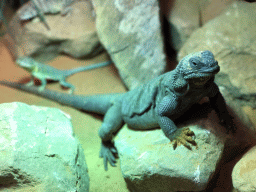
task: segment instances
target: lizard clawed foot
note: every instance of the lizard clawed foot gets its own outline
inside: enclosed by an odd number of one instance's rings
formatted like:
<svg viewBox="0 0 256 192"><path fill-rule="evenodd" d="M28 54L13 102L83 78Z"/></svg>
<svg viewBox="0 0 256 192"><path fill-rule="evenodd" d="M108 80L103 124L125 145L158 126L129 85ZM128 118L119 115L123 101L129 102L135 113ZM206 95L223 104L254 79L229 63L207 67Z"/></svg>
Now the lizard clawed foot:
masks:
<svg viewBox="0 0 256 192"><path fill-rule="evenodd" d="M188 143L192 144L193 146L197 146L196 142L195 141L192 137L195 136L194 132L192 131L188 128L182 128L184 129L180 129L176 130L175 135L175 137L173 141L173 146L174 150L176 149L178 145L183 145L190 150L192 150L191 146Z"/></svg>
<svg viewBox="0 0 256 192"><path fill-rule="evenodd" d="M111 166L115 167L116 165L115 166L117 154L117 150L114 145L111 141L104 141L106 142L102 142L100 153L100 158L103 158L103 160L105 171L109 170L108 169L108 164L107 166L108 162L109 162Z"/></svg>

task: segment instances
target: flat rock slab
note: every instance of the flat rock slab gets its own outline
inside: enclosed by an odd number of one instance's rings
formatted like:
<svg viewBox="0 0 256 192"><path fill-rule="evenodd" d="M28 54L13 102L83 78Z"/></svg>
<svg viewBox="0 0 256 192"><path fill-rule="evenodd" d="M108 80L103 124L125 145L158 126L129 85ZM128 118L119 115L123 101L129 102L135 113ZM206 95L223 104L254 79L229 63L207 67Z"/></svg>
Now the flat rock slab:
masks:
<svg viewBox="0 0 256 192"><path fill-rule="evenodd" d="M183 146L178 146L175 151L168 138L166 138L160 129L148 131L137 131L131 130L125 127L118 133L115 144L118 150L121 163L122 172L128 187L132 191L148 192L159 191L199 191L205 189L208 183L212 177L219 162L222 156L224 146L223 141L207 130L199 128L195 126L191 126L190 129L195 132L196 137L195 141L197 142L198 148L192 146L192 150L189 150Z"/></svg>
<svg viewBox="0 0 256 192"><path fill-rule="evenodd" d="M22 103L15 102L13 103L0 104L0 189L5 189L9 191L16 189L24 189L28 187L36 191L53 191L57 192L76 191L89 191L89 178L83 150L77 139L74 137L70 118L60 110L55 108L32 106Z"/></svg>

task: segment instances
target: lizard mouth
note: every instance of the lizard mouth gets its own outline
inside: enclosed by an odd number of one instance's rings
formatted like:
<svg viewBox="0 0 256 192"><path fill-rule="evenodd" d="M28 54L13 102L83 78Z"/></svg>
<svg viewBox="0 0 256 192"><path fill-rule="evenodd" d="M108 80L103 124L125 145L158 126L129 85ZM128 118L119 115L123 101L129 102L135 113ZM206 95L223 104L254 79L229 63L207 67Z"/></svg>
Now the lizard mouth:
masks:
<svg viewBox="0 0 256 192"><path fill-rule="evenodd" d="M200 86L205 84L211 77L212 76L205 76L207 77L193 78L192 80L193 84L197 85L195 86Z"/></svg>

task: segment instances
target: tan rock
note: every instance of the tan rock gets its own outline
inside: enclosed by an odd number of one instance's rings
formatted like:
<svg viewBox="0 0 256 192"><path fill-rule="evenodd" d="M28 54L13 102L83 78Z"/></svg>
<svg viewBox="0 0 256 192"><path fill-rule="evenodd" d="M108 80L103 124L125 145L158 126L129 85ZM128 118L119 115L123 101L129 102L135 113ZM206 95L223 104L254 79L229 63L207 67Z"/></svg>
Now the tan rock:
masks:
<svg viewBox="0 0 256 192"><path fill-rule="evenodd" d="M239 192L255 192L256 190L256 147L254 147L248 151L235 166L232 173L232 181L235 189Z"/></svg>
<svg viewBox="0 0 256 192"><path fill-rule="evenodd" d="M220 0L211 1L203 0L174 0L172 7L169 11L164 13L168 19L170 23L170 28L171 32L170 37L172 40L172 44L175 49L179 50L193 32L195 30L201 27L205 24L210 20L221 14L223 10L225 10L230 4L237 0L230 0L226 1Z"/></svg>
<svg viewBox="0 0 256 192"><path fill-rule="evenodd" d="M79 2L76 2L70 6L71 10L65 15L58 14L50 15L45 15L46 21L50 28L49 31L44 24L37 18L35 18L31 21L27 21L23 25L19 19L18 13L14 17L10 25L10 29L8 35L12 37L16 42L19 51L16 51L16 57L22 55L26 55L50 53L54 52L57 54L61 53L65 53L72 56L77 58L80 57L92 56L98 53L103 50L98 38L95 25L95 19L92 12L92 7L89 1L83 1Z"/></svg>

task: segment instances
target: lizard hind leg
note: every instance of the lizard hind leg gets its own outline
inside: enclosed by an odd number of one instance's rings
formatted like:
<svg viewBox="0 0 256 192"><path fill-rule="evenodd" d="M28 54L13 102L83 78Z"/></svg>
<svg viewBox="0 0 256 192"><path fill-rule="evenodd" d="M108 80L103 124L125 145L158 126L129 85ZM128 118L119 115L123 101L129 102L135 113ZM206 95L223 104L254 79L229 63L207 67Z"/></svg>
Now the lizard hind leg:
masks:
<svg viewBox="0 0 256 192"><path fill-rule="evenodd" d="M34 84L34 78L35 77L31 76L31 80L27 83L24 85L29 86L33 86Z"/></svg>
<svg viewBox="0 0 256 192"><path fill-rule="evenodd" d="M43 91L45 88L47 84L47 80L45 78L41 78L37 77L41 82L41 85L39 87L39 91Z"/></svg>
<svg viewBox="0 0 256 192"><path fill-rule="evenodd" d="M101 148L100 153L100 158L103 158L104 167L106 171L108 170L108 166L107 165L109 161L110 165L114 167L116 162L117 151L112 140L115 134L120 130L124 123L121 112L121 105L120 103L116 103L110 107L104 117L102 125L100 129L99 130L99 135L102 140Z"/></svg>

